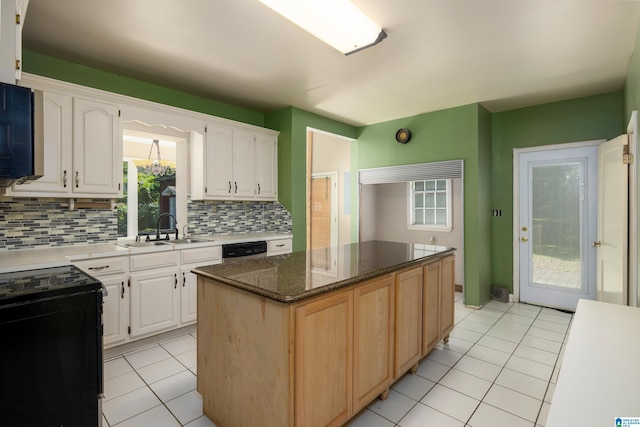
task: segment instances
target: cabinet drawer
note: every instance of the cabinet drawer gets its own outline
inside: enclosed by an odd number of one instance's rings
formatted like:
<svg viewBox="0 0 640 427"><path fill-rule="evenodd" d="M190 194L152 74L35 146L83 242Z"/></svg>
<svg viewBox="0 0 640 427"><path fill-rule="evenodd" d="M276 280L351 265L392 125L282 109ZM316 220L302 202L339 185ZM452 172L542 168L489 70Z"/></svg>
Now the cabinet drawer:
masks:
<svg viewBox="0 0 640 427"><path fill-rule="evenodd" d="M279 239L277 240L272 240L268 241L268 254L275 253L290 253L292 250L292 239Z"/></svg>
<svg viewBox="0 0 640 427"><path fill-rule="evenodd" d="M148 254L130 256L130 271L136 271L153 268L168 267L177 265L177 253L173 251L168 251L164 252L160 252Z"/></svg>
<svg viewBox="0 0 640 427"><path fill-rule="evenodd" d="M210 247L199 248L193 249L187 249L181 250L181 263L184 264L195 263L199 263L203 262L213 264L221 262L222 258L222 253L221 246L212 246Z"/></svg>
<svg viewBox="0 0 640 427"><path fill-rule="evenodd" d="M83 261L79 261L72 263L77 267L87 273L96 277L114 274L120 274L128 272L128 256L123 256L121 257L116 257L95 259Z"/></svg>

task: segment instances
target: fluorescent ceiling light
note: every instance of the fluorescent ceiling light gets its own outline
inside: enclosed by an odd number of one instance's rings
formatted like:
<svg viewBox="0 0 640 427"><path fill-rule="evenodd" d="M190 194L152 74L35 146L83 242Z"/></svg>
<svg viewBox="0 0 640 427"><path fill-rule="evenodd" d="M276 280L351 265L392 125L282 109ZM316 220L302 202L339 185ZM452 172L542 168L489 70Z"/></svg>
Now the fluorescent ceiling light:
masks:
<svg viewBox="0 0 640 427"><path fill-rule="evenodd" d="M264 4L294 23L346 55L354 53L379 43L387 36L383 30L348 0L259 0Z"/></svg>

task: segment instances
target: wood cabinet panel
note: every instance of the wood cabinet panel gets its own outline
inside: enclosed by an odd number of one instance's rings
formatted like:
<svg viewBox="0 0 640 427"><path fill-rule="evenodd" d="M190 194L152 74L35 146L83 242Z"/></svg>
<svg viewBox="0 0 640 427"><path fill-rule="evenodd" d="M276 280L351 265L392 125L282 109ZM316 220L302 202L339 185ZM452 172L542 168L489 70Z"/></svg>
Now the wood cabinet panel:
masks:
<svg viewBox="0 0 640 427"><path fill-rule="evenodd" d="M455 287L455 256L449 256L441 260L441 302L440 307L441 311L440 316L440 332L441 338L448 342L449 333L450 333L454 326L454 317Z"/></svg>
<svg viewBox="0 0 640 427"><path fill-rule="evenodd" d="M295 312L295 425L308 427L339 426L348 420L351 414L352 381L353 321L353 292L348 291L336 294L298 307Z"/></svg>
<svg viewBox="0 0 640 427"><path fill-rule="evenodd" d="M394 378L398 378L418 363L422 354L422 302L423 276L421 267L416 267L396 274L395 342Z"/></svg>
<svg viewBox="0 0 640 427"><path fill-rule="evenodd" d="M290 307L210 280L199 277L197 292L198 317L197 328L198 341L197 352L197 390L203 397L203 408L205 415L220 427L242 426L247 427L280 427L293 425L293 346Z"/></svg>
<svg viewBox="0 0 640 427"><path fill-rule="evenodd" d="M423 313L423 330L422 351L423 357L440 342L440 297L441 275L441 261L436 261L424 266L424 278L423 301L424 312Z"/></svg>
<svg viewBox="0 0 640 427"><path fill-rule="evenodd" d="M394 297L393 276L386 276L354 289L354 331L353 336L354 344L353 383L353 413L356 413L379 395L387 390L393 378L393 331L394 321L393 317Z"/></svg>

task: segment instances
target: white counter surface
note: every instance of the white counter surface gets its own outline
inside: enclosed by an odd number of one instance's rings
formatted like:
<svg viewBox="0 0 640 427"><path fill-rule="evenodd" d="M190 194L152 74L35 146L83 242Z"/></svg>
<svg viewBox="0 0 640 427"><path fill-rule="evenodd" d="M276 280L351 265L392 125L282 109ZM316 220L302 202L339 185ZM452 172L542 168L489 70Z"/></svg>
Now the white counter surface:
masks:
<svg viewBox="0 0 640 427"><path fill-rule="evenodd" d="M124 256L128 255L161 251L185 249L197 247L247 242L262 240L274 240L286 238L292 238L292 234L272 233L242 233L229 235L211 236L190 236L195 238L208 240L200 243L166 245L138 248L127 248L114 243L62 246L12 250L0 250L0 273L67 265L74 261L115 256Z"/></svg>
<svg viewBox="0 0 640 427"><path fill-rule="evenodd" d="M547 427L564 427L568 426L595 427L615 426L615 418L620 417L633 417L640 418L640 308L631 307L586 300L580 300L577 307L546 424Z"/></svg>

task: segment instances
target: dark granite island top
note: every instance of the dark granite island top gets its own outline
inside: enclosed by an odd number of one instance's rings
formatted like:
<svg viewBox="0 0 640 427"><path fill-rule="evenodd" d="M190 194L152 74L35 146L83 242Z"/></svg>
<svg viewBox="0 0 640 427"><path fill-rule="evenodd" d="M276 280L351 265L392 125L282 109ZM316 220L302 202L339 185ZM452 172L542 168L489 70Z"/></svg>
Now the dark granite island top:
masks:
<svg viewBox="0 0 640 427"><path fill-rule="evenodd" d="M453 253L456 249L441 246L381 241L374 240L335 247L248 260L196 268L193 272L200 275L237 288L283 303L298 302L317 295L335 290L429 260L435 260Z"/></svg>

